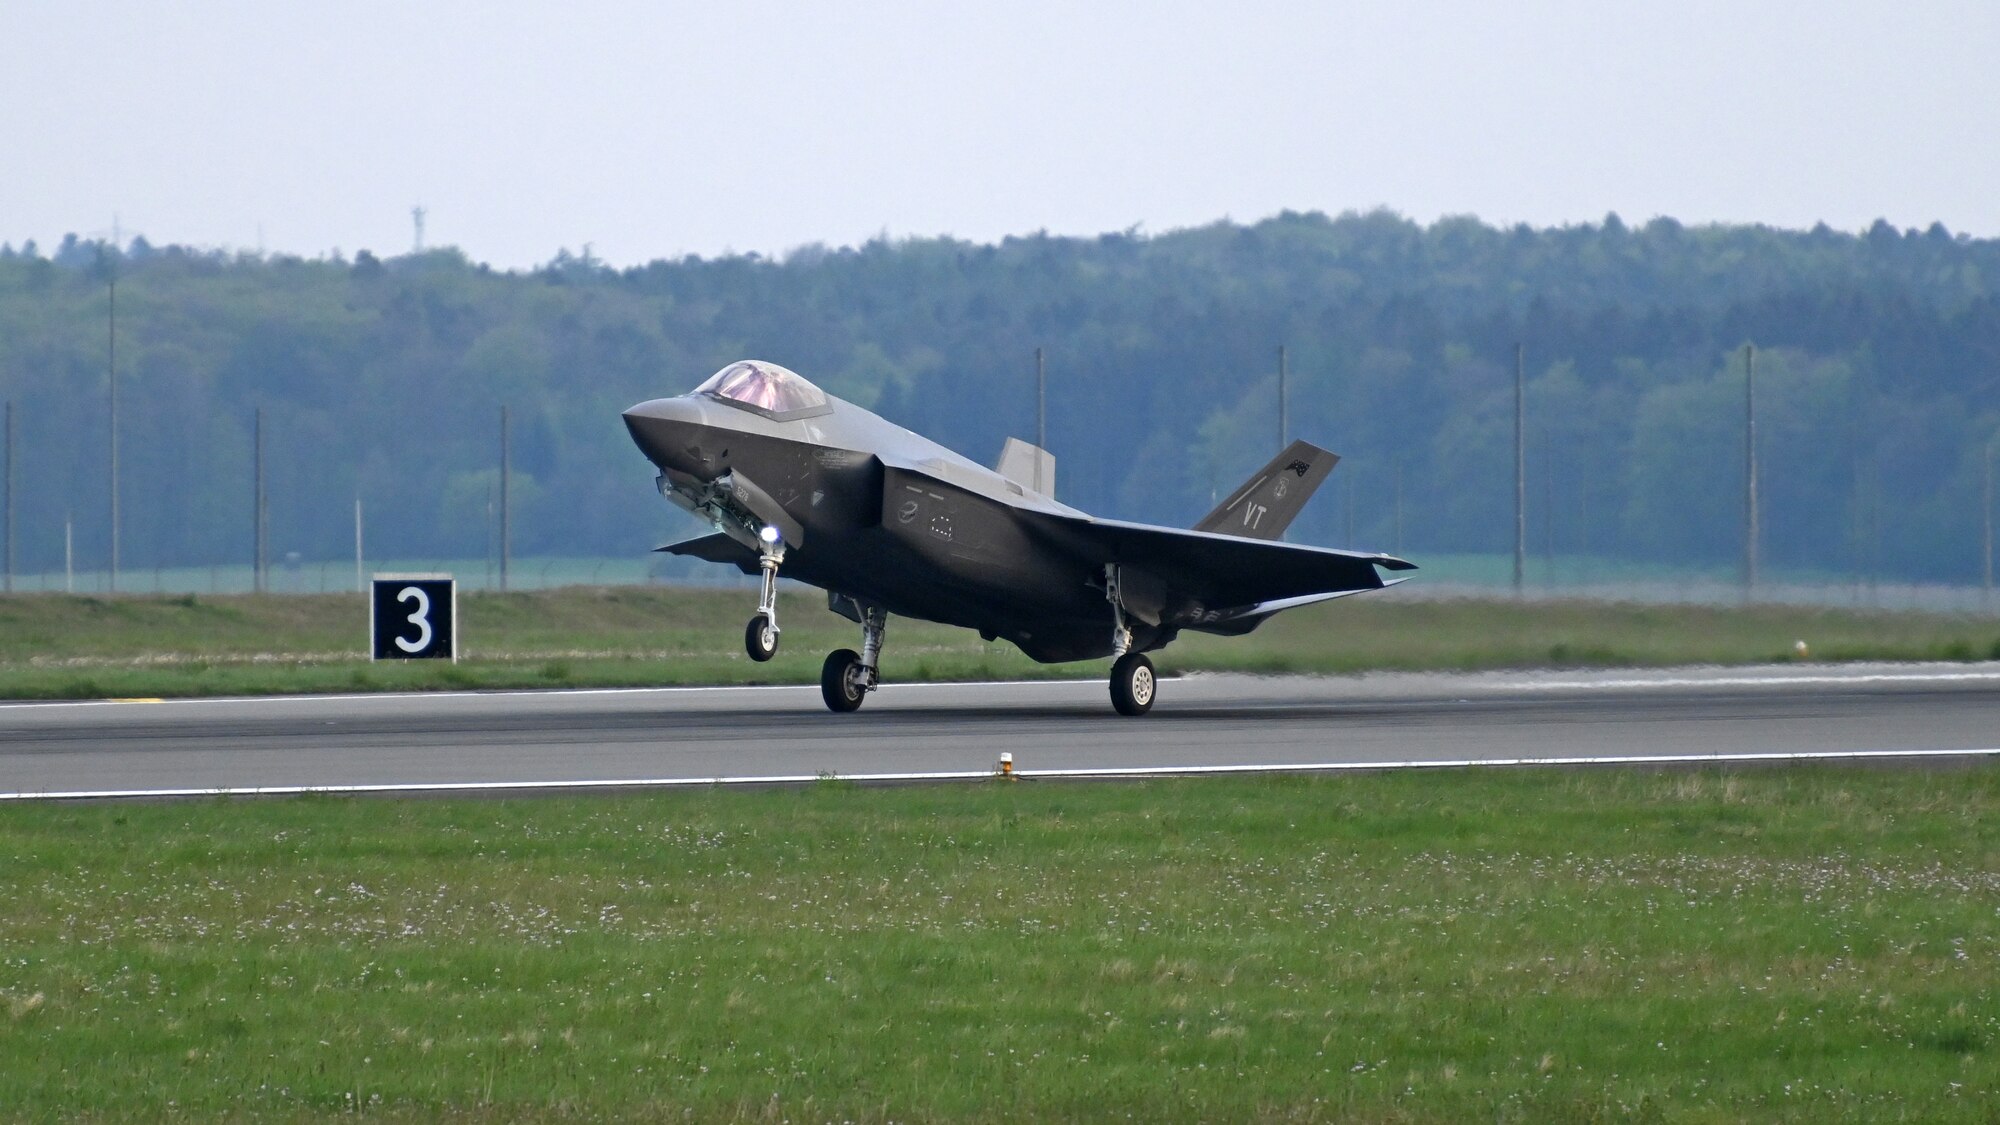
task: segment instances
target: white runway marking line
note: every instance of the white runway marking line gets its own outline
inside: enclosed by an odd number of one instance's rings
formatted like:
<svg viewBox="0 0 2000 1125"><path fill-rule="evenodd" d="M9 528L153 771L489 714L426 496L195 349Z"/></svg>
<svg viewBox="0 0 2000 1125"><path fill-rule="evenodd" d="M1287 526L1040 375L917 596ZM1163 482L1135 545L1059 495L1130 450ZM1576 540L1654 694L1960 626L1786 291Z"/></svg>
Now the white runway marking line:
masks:
<svg viewBox="0 0 2000 1125"><path fill-rule="evenodd" d="M1511 690L1538 691L1698 687L1865 685L1875 683L1909 683L2000 682L2000 672L1966 672L1962 673L1867 673L1848 675L1722 676L1709 678L1680 676L1645 679L1546 681L1527 680L1496 685Z"/></svg>
<svg viewBox="0 0 2000 1125"><path fill-rule="evenodd" d="M860 783L977 781L998 778L995 770L853 774L792 774L788 775L589 780L389 783L0 793L0 802L75 800L373 794L625 789L630 790L752 785L792 785L834 780ZM1979 757L2000 757L2000 748L1947 750L1879 750L1480 759L1447 759L1337 763L1132 767L1093 767L1013 771L1015 777L1026 779L1102 779L1280 773L1325 773L1494 767L1720 764Z"/></svg>

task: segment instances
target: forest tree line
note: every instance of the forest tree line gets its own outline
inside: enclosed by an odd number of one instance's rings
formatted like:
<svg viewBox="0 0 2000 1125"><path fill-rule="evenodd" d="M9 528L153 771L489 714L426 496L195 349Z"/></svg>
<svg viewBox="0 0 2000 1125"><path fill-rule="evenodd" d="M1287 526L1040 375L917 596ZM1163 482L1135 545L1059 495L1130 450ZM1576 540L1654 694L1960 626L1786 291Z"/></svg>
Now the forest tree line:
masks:
<svg viewBox="0 0 2000 1125"><path fill-rule="evenodd" d="M766 358L988 464L1008 435L1034 437L1034 348L1049 357L1049 434L1062 500L1101 514L1186 525L1276 449L1277 347L1288 348L1290 432L1341 452L1344 462L1295 527L1294 540L1407 554L1512 550L1514 345L1525 346L1529 525L1534 550L1704 566L1729 565L1742 551L1744 345L1757 346L1764 561L1772 576L1886 575L1978 582L1987 452L2000 421L2000 241L1878 224L1864 232L1605 221L1561 228L1495 227L1467 217L1422 224L1383 211L1080 238L1032 235L984 245L943 238L879 239L857 247L658 261L622 270L566 251L532 272L495 271L450 248L397 257L256 255L80 240L0 248L0 393L16 410L16 568L60 569L64 520L74 520L78 566L101 566L108 552L110 297L115 284L122 559L131 568L249 561L253 411L264 413L272 551L333 560L352 550L352 501L365 501L371 556L478 557L488 548L501 405L512 417L514 553L636 556L686 526L660 500L618 417L630 403L684 391L733 358Z"/></svg>

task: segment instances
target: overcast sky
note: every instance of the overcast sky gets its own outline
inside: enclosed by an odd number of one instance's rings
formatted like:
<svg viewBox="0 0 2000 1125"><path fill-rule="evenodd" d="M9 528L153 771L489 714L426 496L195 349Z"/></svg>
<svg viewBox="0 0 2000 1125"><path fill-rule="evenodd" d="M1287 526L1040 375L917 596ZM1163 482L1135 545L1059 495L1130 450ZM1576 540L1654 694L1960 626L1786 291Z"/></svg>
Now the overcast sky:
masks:
<svg viewBox="0 0 2000 1125"><path fill-rule="evenodd" d="M0 241L140 233L153 241L302 253L408 250L412 204L427 206L429 239L502 267L527 267L586 244L615 265L674 255L856 243L882 232L992 240L1011 233L1168 229L1294 210L1392 209L1426 222L1448 213L1539 225L1652 216L1860 229L1873 220L2000 235L2000 3L1602 3L1105 3L1023 0L995 4L813 3L190 3L0 0Z"/></svg>

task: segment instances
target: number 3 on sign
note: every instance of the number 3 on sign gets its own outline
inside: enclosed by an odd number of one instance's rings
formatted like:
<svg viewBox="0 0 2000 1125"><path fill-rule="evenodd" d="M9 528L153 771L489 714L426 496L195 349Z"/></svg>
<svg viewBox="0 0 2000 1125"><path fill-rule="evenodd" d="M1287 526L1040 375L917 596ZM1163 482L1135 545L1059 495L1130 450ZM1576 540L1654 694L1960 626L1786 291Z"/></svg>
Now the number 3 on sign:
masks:
<svg viewBox="0 0 2000 1125"><path fill-rule="evenodd" d="M416 625L418 630L417 639L412 642L399 635L393 640L397 647L407 653L417 653L427 650L431 645L434 634L429 619L431 605L429 597L420 587L406 586L397 595L396 600L400 603L414 602L416 607L405 619L410 623Z"/></svg>

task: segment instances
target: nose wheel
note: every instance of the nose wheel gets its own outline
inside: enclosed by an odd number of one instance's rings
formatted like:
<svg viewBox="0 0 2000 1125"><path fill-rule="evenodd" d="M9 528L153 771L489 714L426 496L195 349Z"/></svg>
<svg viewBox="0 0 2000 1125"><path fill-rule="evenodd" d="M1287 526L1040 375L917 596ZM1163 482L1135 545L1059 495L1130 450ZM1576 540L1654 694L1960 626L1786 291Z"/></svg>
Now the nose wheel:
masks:
<svg viewBox="0 0 2000 1125"><path fill-rule="evenodd" d="M749 657L756 662L767 662L773 658L779 646L779 631L773 619L760 612L747 623L745 634L745 648Z"/></svg>

